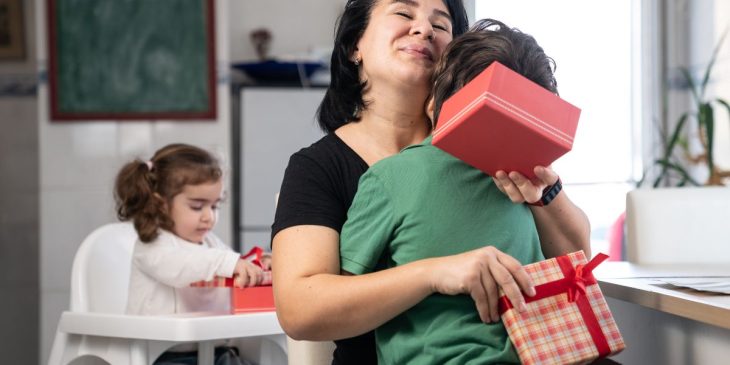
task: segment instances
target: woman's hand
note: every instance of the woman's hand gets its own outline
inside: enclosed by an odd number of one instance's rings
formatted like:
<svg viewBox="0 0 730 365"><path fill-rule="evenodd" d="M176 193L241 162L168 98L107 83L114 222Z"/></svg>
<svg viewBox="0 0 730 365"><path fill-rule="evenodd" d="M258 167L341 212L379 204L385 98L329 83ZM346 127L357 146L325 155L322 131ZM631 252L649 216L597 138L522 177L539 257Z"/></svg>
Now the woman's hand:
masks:
<svg viewBox="0 0 730 365"><path fill-rule="evenodd" d="M543 190L547 187L554 184L558 181L558 176L550 167L536 166L533 171L537 177L531 180L527 178L519 172L513 171L508 174L501 170L496 173L493 180L498 189L507 195L513 203L534 203L541 199Z"/></svg>
<svg viewBox="0 0 730 365"><path fill-rule="evenodd" d="M238 288L252 287L261 284L263 277L263 269L244 259L239 259L235 267L233 276L234 280L234 286Z"/></svg>
<svg viewBox="0 0 730 365"><path fill-rule="evenodd" d="M438 258L434 259L431 281L432 291L448 295L469 294L474 300L481 319L485 323L496 322L500 320L498 311L499 287L519 311L525 310L525 303L522 291L529 296L535 295L535 289L529 277L519 261L492 246L488 246L457 255Z"/></svg>

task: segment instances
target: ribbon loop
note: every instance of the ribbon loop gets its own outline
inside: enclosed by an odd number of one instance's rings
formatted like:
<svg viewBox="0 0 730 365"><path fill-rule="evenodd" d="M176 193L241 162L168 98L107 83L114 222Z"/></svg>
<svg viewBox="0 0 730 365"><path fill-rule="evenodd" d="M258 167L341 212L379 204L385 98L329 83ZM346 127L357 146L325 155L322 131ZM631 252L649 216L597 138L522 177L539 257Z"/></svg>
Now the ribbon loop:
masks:
<svg viewBox="0 0 730 365"><path fill-rule="evenodd" d="M572 303L586 295L586 286L595 283L596 281L592 274L592 270L599 264L609 257L601 252L590 261L586 265L580 264L576 265L575 270L565 270L564 269L568 286L567 291L568 301Z"/></svg>

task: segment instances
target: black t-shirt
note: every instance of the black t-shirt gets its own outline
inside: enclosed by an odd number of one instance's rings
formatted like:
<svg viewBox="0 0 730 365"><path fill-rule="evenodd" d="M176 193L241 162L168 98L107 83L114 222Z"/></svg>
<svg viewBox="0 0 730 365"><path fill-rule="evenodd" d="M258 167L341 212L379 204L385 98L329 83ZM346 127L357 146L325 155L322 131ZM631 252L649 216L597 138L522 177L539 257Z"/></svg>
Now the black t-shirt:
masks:
<svg viewBox="0 0 730 365"><path fill-rule="evenodd" d="M286 228L299 225L317 225L329 227L340 232L347 217L347 212L354 198L360 177L368 168L367 163L338 137L332 132L310 146L292 155L286 170L280 191L274 222L272 226L272 239L280 231ZM373 331L356 337L336 341L333 363L338 365L377 364L377 359Z"/></svg>

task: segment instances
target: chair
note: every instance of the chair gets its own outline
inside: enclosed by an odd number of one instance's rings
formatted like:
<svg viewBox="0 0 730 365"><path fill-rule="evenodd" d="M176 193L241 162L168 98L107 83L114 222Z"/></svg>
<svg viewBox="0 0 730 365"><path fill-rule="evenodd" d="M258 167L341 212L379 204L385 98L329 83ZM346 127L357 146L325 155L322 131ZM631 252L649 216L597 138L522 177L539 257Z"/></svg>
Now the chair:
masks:
<svg viewBox="0 0 730 365"><path fill-rule="evenodd" d="M285 337L274 312L268 312L233 315L226 313L189 313L165 316L137 316L125 314L133 248L137 235L131 223L113 223L101 227L92 232L82 243L75 256L72 269L70 311L62 312L48 364L67 364L78 358L96 357L112 364L151 364L161 353L180 343L198 342L199 364L212 364L213 345L216 340L231 338L235 339L256 337L263 339L257 349L265 359L279 358L271 363L282 363L286 353ZM243 345L246 351L251 351L251 343Z"/></svg>
<svg viewBox="0 0 730 365"><path fill-rule="evenodd" d="M720 187L683 187L683 188L637 189L628 193L626 217L627 227L627 261L643 264L685 263L727 263L730 252L730 232L728 228L730 213L730 188Z"/></svg>

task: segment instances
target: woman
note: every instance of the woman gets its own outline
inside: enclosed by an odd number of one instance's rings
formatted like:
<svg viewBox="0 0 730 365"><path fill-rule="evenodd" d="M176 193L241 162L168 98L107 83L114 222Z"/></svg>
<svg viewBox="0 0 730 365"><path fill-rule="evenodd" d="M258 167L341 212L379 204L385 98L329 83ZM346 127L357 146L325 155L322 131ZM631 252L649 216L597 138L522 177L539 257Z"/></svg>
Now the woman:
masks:
<svg viewBox="0 0 730 365"><path fill-rule="evenodd" d="M332 59L332 80L318 112L319 124L328 134L319 141L291 156L282 185L272 235L274 286L278 316L284 330L294 339L321 340L336 340L335 364L377 363L372 330L434 293L471 295L483 321L498 320L495 301L498 287L503 288L514 304L523 301L520 289L531 295L535 290L518 261L490 246L459 255L424 260L391 269L360 276L340 276L339 235L357 187L359 178L369 166L386 157L396 154L405 146L420 142L429 134L431 124L425 109L435 63L451 39L467 30L467 20L461 0L349 0L338 25ZM561 193L550 206L550 211L535 217L541 240L547 240L562 252L573 242L586 242L588 238L588 223L581 211ZM496 184L516 203L539 200L543 188L557 181L557 175L548 168L539 171L540 180L532 182L515 175L497 174ZM562 230L549 230L556 225L562 225Z"/></svg>

